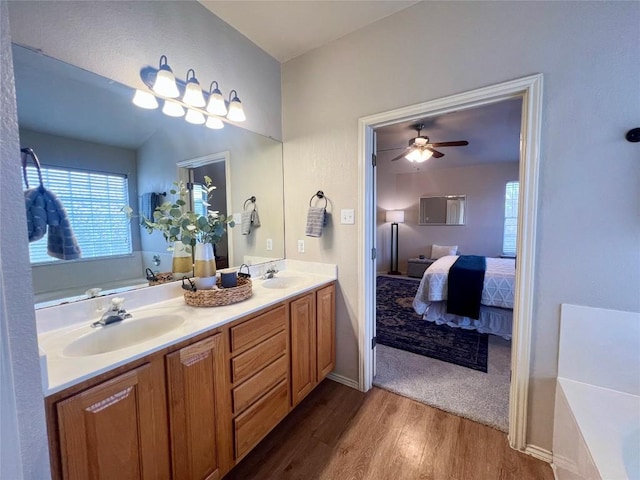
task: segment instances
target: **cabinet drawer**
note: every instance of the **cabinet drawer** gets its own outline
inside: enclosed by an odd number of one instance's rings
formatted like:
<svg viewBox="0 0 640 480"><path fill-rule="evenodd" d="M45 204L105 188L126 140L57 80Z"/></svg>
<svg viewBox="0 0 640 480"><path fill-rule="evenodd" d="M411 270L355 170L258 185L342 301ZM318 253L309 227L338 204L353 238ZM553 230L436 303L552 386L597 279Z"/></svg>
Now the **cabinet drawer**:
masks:
<svg viewBox="0 0 640 480"><path fill-rule="evenodd" d="M233 389L233 410L234 414L239 413L270 389L281 381L287 379L287 357L284 355L272 363L239 386Z"/></svg>
<svg viewBox="0 0 640 480"><path fill-rule="evenodd" d="M235 442L235 449L236 459L240 458L251 450L288 412L288 394L287 381L285 379L265 396L234 420Z"/></svg>
<svg viewBox="0 0 640 480"><path fill-rule="evenodd" d="M243 353L237 356L231 360L232 382L237 383L253 375L286 352L286 333L283 331Z"/></svg>
<svg viewBox="0 0 640 480"><path fill-rule="evenodd" d="M240 324L230 329L231 348L232 354L273 335L276 332L285 328L286 321L285 310L285 306L280 306L272 310Z"/></svg>

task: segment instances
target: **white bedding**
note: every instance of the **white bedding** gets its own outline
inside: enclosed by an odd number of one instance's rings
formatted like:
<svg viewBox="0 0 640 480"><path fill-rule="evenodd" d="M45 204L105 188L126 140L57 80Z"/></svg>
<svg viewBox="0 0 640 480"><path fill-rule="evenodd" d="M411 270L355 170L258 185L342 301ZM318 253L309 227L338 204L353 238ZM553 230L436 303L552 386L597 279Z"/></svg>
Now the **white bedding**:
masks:
<svg viewBox="0 0 640 480"><path fill-rule="evenodd" d="M515 292L515 260L511 259L486 257L486 268L481 303L482 305L513 309ZM449 270L458 257L458 255L442 257L434 262L425 272L413 302L414 310L419 314L423 315L431 302L447 300L448 274Z"/></svg>
<svg viewBox="0 0 640 480"><path fill-rule="evenodd" d="M512 321L515 290L515 259L486 258L486 268L481 303L480 316L478 320L447 313L446 305L449 269L459 256L446 256L437 260L425 271L413 302L413 308L418 314L422 315L425 320L454 327L477 330L482 333L488 333L498 335L510 340L512 333Z"/></svg>

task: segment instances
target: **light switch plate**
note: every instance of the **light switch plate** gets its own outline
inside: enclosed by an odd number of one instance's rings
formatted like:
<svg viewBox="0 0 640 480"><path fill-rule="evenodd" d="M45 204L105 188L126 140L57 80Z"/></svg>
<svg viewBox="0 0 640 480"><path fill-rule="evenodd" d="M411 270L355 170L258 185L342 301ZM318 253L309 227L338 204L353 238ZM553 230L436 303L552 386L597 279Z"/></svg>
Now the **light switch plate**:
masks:
<svg viewBox="0 0 640 480"><path fill-rule="evenodd" d="M342 209L341 212L341 224L355 224L355 213L354 209Z"/></svg>
<svg viewBox="0 0 640 480"><path fill-rule="evenodd" d="M298 240L298 252L300 253L304 253L305 248L304 245L304 240Z"/></svg>
<svg viewBox="0 0 640 480"><path fill-rule="evenodd" d="M267 251L272 251L273 249L273 241L271 238L267 238L266 241L266 247Z"/></svg>

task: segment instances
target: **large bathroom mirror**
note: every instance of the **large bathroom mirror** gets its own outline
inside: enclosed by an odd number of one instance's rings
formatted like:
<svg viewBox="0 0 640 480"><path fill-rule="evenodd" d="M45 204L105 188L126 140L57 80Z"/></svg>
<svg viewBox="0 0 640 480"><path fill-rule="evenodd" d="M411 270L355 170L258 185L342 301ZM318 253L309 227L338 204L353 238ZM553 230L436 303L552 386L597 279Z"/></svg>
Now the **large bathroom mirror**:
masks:
<svg viewBox="0 0 640 480"><path fill-rule="evenodd" d="M439 196L421 197L419 205L419 225L464 225L466 212L466 195L448 195L444 196Z"/></svg>
<svg viewBox="0 0 640 480"><path fill-rule="evenodd" d="M65 177L69 189L83 187L80 197L92 200L64 206L69 210L83 211L84 215L102 219L110 225L107 233L85 232L79 243L84 256L77 260L57 260L46 255L46 237L30 244L35 301L40 306L86 298L85 292L92 287L107 291L148 286L144 271L166 272L171 270L171 250L159 232L148 233L139 227L139 216L151 194L164 200L176 199L170 193L175 180L193 178L196 183L202 183L205 174L211 177L216 188L212 195L216 210L238 219L245 208L257 208L261 226L252 229L249 235L241 234L240 225L229 229L226 236L215 248L222 267L273 261L284 257L284 225L282 143L229 124L217 131L164 115L160 109L146 110L132 105L134 89L15 44L13 50L19 129L21 147L31 147L52 177ZM118 210L126 203L133 208L135 217L129 222ZM103 185L120 184L118 195L105 195ZM95 183L82 183L92 177ZM79 225L78 230L91 230ZM254 196L255 202L246 202Z"/></svg>

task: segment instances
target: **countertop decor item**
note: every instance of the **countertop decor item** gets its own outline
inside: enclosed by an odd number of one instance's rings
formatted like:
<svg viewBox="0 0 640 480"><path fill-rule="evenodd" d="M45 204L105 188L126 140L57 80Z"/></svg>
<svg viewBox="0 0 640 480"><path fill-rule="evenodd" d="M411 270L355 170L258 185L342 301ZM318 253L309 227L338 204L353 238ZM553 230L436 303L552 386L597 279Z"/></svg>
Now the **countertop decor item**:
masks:
<svg viewBox="0 0 640 480"><path fill-rule="evenodd" d="M252 296L252 282L249 278L238 277L236 287L226 288L221 288L222 284L219 278L217 282L218 289L209 289L190 291L184 293L185 301L187 305L198 307L209 307L230 305L247 299Z"/></svg>

